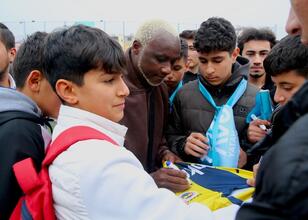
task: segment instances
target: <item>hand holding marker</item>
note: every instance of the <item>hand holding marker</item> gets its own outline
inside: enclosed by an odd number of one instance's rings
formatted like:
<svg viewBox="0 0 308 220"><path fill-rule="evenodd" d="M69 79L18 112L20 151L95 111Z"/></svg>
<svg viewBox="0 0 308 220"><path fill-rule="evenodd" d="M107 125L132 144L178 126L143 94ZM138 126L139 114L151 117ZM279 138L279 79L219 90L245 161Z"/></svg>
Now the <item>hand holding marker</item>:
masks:
<svg viewBox="0 0 308 220"><path fill-rule="evenodd" d="M260 128L265 131L267 130L266 126L262 124L263 125L259 125ZM253 120L257 120L258 118L256 115L252 114L251 117Z"/></svg>
<svg viewBox="0 0 308 220"><path fill-rule="evenodd" d="M164 167L174 169L180 171L181 171L175 164L170 161L168 161L168 160L164 162ZM189 183L191 186L192 183L190 179L189 178L188 174L185 172L187 176L186 179Z"/></svg>

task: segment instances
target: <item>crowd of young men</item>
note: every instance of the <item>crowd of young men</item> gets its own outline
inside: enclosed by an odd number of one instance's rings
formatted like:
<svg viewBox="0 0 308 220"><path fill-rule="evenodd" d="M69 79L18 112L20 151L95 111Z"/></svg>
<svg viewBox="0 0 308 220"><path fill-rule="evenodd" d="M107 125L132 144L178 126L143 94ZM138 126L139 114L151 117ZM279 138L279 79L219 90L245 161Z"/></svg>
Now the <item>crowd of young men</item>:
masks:
<svg viewBox="0 0 308 220"><path fill-rule="evenodd" d="M8 219L22 193L12 170L13 164L30 156L39 170L48 144L69 127L82 124L106 133L116 141L120 148L104 141L90 140L74 144L72 148L58 157L50 167L56 217L60 219L82 218L87 219L115 218L138 219L150 218L189 219L204 218L213 219L212 213L206 207L197 204L187 205L171 193L187 190L190 186L185 171L163 168L162 162L168 160L172 162L186 161L218 166L246 167L252 154L262 155L262 160L257 166L256 179L249 182L256 187L253 202L244 204L238 211L236 219L304 219L308 217L307 182L308 142L305 128L308 122L307 84L308 66L308 3L303 0L293 0L286 28L289 35L276 44L275 36L269 30L245 29L237 39L233 25L224 18L212 17L203 22L196 31L184 31L179 35L171 25L164 21L155 20L142 24L136 33L131 47L124 53L117 42L101 30L80 25L63 30L58 30L50 34L37 32L28 37L16 53L13 35L5 25L0 24L0 141L1 145L0 152L0 219ZM279 106L270 121L258 120L246 125L246 117L255 105L255 99L258 89L271 89L273 101ZM52 136L48 118L59 119ZM118 193L110 194L108 187L119 184ZM222 153L226 146L232 149L232 157ZM124 203L126 207L119 211L115 205ZM243 139L252 143L243 146ZM265 132L260 125L270 128ZM160 208L163 200L165 209ZM155 209L155 213L147 211Z"/></svg>

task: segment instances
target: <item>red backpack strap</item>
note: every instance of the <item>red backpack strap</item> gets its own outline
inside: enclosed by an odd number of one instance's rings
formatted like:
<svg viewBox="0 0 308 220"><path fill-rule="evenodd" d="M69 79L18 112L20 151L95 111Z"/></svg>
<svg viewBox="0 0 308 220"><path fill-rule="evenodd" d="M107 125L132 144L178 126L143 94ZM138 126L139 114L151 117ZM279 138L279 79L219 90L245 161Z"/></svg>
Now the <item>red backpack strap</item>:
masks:
<svg viewBox="0 0 308 220"><path fill-rule="evenodd" d="M13 167L14 172L18 182L20 186L24 193L29 193L32 189L36 187L36 186L39 182L37 181L38 177L32 158L28 158L14 164Z"/></svg>
<svg viewBox="0 0 308 220"><path fill-rule="evenodd" d="M71 146L72 145L77 142L85 140L94 139L105 140L115 145L118 145L115 141L106 135L99 131L93 128L86 126L75 126L68 129L63 132L53 141L49 147L48 147L46 156L43 162L43 166L51 164L56 157Z"/></svg>

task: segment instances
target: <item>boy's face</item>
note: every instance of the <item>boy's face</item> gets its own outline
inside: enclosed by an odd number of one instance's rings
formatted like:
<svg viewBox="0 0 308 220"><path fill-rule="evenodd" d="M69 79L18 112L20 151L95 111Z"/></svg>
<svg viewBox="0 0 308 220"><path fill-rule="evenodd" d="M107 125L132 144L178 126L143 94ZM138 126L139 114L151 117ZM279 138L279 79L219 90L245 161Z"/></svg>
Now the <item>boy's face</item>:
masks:
<svg viewBox="0 0 308 220"><path fill-rule="evenodd" d="M38 96L35 100L42 111L43 115L46 116L51 117L56 119L58 116L59 111L61 103L60 99L59 98L54 91L51 86L47 79L44 76L40 82L40 93L39 91Z"/></svg>
<svg viewBox="0 0 308 220"><path fill-rule="evenodd" d="M179 59L173 64L171 72L164 80L168 87L172 89L176 87L179 82L183 79L184 74L187 70L186 62L184 58L182 57L183 58Z"/></svg>
<svg viewBox="0 0 308 220"><path fill-rule="evenodd" d="M73 106L93 113L106 118L110 120L115 122L119 122L124 116L125 99L129 94L129 90L122 78L124 76L120 73L108 74L101 70L91 70L84 75L84 82L82 86L74 86L76 97L77 102Z"/></svg>
<svg viewBox="0 0 308 220"><path fill-rule="evenodd" d="M208 83L214 86L218 86L222 85L231 77L232 65L236 60L236 58L238 55L238 50L236 49L230 54L229 52L225 51L219 51L207 53L199 53L199 69L200 73L205 79Z"/></svg>
<svg viewBox="0 0 308 220"><path fill-rule="evenodd" d="M185 39L188 45L188 68L192 69L196 67L199 63L198 57L198 53L193 45L194 40L192 39Z"/></svg>
<svg viewBox="0 0 308 220"><path fill-rule="evenodd" d="M254 78L258 78L264 75L265 71L263 67L263 62L266 57L270 51L271 50L270 43L269 41L263 40L251 40L247 42L246 42L243 47L242 56L246 58L250 61L250 73L249 71L250 76Z"/></svg>
<svg viewBox="0 0 308 220"><path fill-rule="evenodd" d="M272 79L276 86L276 89L274 97L275 102L279 103L281 105L285 105L299 89L302 86L306 79L302 76L298 74L297 74L295 70L293 70L278 75L276 76L272 76Z"/></svg>
<svg viewBox="0 0 308 220"><path fill-rule="evenodd" d="M1 76L8 71L9 64L10 62L10 51L7 50L4 44L0 41L0 74Z"/></svg>
<svg viewBox="0 0 308 220"><path fill-rule="evenodd" d="M59 111L61 103L60 99L59 98L54 91L48 81L41 72L37 70L32 70L29 74L26 79L23 86L18 88L17 89L24 94L32 99L38 106L41 110L44 117L45 116L51 117L56 119L58 116Z"/></svg>

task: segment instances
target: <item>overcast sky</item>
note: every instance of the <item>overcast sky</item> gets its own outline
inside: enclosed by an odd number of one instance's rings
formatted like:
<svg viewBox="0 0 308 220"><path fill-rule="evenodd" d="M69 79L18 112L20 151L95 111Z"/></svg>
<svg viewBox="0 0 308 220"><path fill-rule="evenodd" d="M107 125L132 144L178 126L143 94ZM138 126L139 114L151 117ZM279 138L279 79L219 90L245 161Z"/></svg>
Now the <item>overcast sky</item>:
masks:
<svg viewBox="0 0 308 220"><path fill-rule="evenodd" d="M92 0L1 0L1 6L0 21L6 24L18 35L39 30L44 30L49 31L55 27L65 24L70 24L76 21L94 21L95 25L104 28L106 32L130 32L134 32L141 21L151 18L160 18L165 19L175 24L179 30L190 28L197 28L201 22L212 16L217 16L225 18L232 22L234 26L253 26L258 27L267 26L273 28L279 38L285 35L284 27L287 17L290 3L289 0L185 0L187 1L176 0ZM125 21L124 29L122 21ZM107 22L104 25L103 21Z"/></svg>

